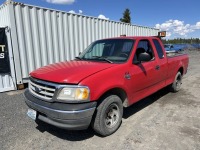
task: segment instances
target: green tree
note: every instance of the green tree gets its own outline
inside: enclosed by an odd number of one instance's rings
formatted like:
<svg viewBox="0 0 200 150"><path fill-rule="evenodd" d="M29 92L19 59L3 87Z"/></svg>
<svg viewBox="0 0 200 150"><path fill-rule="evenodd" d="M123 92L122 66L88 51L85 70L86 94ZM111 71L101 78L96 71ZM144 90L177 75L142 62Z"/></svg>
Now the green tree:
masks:
<svg viewBox="0 0 200 150"><path fill-rule="evenodd" d="M130 14L131 14L130 10L128 8L126 9L125 10L123 14L123 18L120 19L121 22L127 23L131 23L131 18Z"/></svg>
<svg viewBox="0 0 200 150"><path fill-rule="evenodd" d="M174 38L176 39L171 39L165 40L167 39L162 39L163 43L166 44L200 44L200 39L198 38L183 39L181 38Z"/></svg>

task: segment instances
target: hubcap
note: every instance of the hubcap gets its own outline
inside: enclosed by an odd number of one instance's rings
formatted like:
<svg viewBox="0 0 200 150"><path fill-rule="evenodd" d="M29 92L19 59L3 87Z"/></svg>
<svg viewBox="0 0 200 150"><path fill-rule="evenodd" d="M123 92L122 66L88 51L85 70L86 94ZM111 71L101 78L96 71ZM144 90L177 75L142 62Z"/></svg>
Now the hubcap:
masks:
<svg viewBox="0 0 200 150"><path fill-rule="evenodd" d="M180 89L182 83L181 80L181 76L179 75L176 80L176 85L177 89Z"/></svg>
<svg viewBox="0 0 200 150"><path fill-rule="evenodd" d="M119 106L118 108L117 104L111 104L108 108L106 112L105 121L106 126L109 128L111 128L116 125L119 120L119 112L120 114L119 110Z"/></svg>

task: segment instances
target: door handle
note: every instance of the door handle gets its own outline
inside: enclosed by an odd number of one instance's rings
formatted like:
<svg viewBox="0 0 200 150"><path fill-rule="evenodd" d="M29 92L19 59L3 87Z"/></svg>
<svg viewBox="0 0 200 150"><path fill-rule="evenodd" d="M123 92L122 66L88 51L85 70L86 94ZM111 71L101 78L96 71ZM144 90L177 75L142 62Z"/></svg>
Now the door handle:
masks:
<svg viewBox="0 0 200 150"><path fill-rule="evenodd" d="M158 64L155 68L156 70L160 70L160 66Z"/></svg>

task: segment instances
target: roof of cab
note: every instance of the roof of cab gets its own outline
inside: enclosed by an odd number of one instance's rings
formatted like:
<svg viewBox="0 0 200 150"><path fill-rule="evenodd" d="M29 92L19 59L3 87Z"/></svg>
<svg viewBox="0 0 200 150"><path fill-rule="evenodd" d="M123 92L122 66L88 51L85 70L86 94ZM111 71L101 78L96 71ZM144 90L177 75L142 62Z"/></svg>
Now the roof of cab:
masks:
<svg viewBox="0 0 200 150"><path fill-rule="evenodd" d="M119 37L115 37L102 39L99 40L112 39L135 39L133 40L138 39L148 39L150 38L154 39L158 39L158 37L156 36L121 36Z"/></svg>

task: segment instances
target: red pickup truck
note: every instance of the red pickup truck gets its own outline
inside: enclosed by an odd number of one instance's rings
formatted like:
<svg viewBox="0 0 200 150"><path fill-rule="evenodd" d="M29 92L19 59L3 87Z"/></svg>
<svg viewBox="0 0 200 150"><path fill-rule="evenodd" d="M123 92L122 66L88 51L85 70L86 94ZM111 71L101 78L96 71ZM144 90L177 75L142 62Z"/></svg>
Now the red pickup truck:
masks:
<svg viewBox="0 0 200 150"><path fill-rule="evenodd" d="M96 132L103 136L109 135L115 132L119 127L121 123L123 114L123 108L129 106L146 97L167 86L169 86L174 93L180 90L183 75L187 72L189 58L187 54L180 54L180 53L168 56L165 52L164 47L159 37L116 37L118 38L103 39L94 42L74 60L52 64L38 69L30 73L30 77L29 88L25 91L26 103L29 107L27 114L31 119L42 121L55 126L66 129L73 129L78 130L87 128L90 124Z"/></svg>

